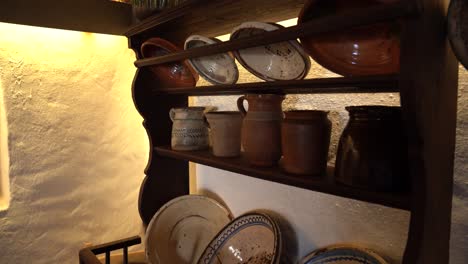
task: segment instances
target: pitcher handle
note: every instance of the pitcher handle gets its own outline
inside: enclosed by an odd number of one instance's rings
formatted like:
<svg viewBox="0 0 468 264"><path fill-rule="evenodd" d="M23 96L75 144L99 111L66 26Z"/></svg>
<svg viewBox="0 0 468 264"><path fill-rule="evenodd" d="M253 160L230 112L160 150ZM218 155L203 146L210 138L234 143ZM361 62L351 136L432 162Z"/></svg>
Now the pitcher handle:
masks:
<svg viewBox="0 0 468 264"><path fill-rule="evenodd" d="M238 98L237 102L237 106L242 116L245 117L247 113L244 107L243 103L245 99L245 96L242 96Z"/></svg>
<svg viewBox="0 0 468 264"><path fill-rule="evenodd" d="M172 122L174 122L175 118L174 120L175 116L175 112L174 108L171 108L169 112L169 116Z"/></svg>

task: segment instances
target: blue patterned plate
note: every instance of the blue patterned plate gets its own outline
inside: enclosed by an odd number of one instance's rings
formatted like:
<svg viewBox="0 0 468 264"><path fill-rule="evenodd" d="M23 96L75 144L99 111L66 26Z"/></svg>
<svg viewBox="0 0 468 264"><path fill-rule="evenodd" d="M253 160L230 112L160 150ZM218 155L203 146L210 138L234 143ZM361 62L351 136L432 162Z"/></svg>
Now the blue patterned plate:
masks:
<svg viewBox="0 0 468 264"><path fill-rule="evenodd" d="M370 250L347 245L341 246L332 246L317 250L313 252L301 260L300 264L388 264L383 258L377 255L377 254Z"/></svg>
<svg viewBox="0 0 468 264"><path fill-rule="evenodd" d="M248 213L235 219L230 223L212 240L198 260L198 264L242 264L246 263L253 264L279 264L281 253L281 234L278 226L275 221L266 214L258 213Z"/></svg>

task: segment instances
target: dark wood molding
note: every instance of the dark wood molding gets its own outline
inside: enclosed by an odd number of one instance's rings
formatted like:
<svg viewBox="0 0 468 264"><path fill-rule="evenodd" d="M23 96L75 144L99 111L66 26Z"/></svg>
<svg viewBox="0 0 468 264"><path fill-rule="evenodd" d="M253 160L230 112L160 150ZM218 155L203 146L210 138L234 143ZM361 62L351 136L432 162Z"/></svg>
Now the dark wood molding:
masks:
<svg viewBox="0 0 468 264"><path fill-rule="evenodd" d="M0 3L0 22L28 25L42 27L54 28L107 34L122 35L127 28L131 25L132 19L132 13L130 5L118 2L113 2L109 0L7 0L2 0Z"/></svg>
<svg viewBox="0 0 468 264"><path fill-rule="evenodd" d="M209 151L174 151L169 147L162 146L154 148L158 156L167 157L179 160L190 161L209 166L269 181L329 194L379 204L390 207L409 210L410 206L410 199L408 194L400 193L387 193L373 192L337 184L331 179L333 174L333 168L329 168L328 176L324 174L322 177L312 176L304 176L292 175L284 172L278 167L265 168L252 166L248 164L246 160L242 158L221 158L213 156Z"/></svg>
<svg viewBox="0 0 468 264"><path fill-rule="evenodd" d="M228 95L239 95L247 93L266 93L289 94L311 94L362 93L380 93L399 92L398 83L398 75L378 75L374 76L341 77L331 78L321 78L302 80L263 82L246 83L229 85L217 85L193 87L181 88L171 88L151 87L152 96L169 95L207 96Z"/></svg>

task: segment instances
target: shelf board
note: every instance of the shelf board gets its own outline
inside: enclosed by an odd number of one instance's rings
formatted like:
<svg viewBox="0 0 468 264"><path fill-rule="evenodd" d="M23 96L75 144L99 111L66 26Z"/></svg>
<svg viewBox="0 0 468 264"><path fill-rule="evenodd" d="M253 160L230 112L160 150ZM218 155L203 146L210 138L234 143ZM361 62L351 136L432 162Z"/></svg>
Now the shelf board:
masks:
<svg viewBox="0 0 468 264"><path fill-rule="evenodd" d="M245 83L241 84L204 86L181 88L152 88L152 95L177 95L200 96L227 95L236 95L248 93L266 93L289 94L303 94L360 93L378 93L399 92L398 85L398 75L376 75L372 76L345 77L327 78L322 78L303 80L264 82Z"/></svg>
<svg viewBox="0 0 468 264"><path fill-rule="evenodd" d="M280 29L249 37L213 44L156 57L141 59L134 62L135 66L139 68L154 65L211 55L236 50L274 43L322 33L335 31L390 20L417 14L418 8L415 1L403 1L396 3L383 6L377 6L356 11L322 17L303 24Z"/></svg>
<svg viewBox="0 0 468 264"><path fill-rule="evenodd" d="M298 176L289 174L284 172L277 167L267 168L254 167L249 165L243 158L221 158L213 156L209 151L191 151L189 152L175 151L168 147L156 147L155 151L158 155L171 158L189 161L245 175L252 177L310 190L329 194L382 205L399 209L410 210L410 196L406 194L388 193L374 192L350 187L334 183L331 179L332 172L329 172L329 177Z"/></svg>

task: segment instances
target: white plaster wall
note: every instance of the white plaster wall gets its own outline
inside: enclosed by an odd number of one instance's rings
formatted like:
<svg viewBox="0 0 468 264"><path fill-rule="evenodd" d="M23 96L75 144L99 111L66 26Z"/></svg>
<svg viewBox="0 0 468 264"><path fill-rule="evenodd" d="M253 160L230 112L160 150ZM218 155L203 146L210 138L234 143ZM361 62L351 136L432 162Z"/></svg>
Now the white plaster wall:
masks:
<svg viewBox="0 0 468 264"><path fill-rule="evenodd" d="M10 208L0 213L0 264L78 263L78 250L87 242L97 244L137 234L141 231L141 221L138 215L137 204L138 193L148 155L148 140L141 123L142 119L134 108L130 89L135 69L132 64L135 58L133 52L127 48L127 39L119 37L13 25L0 23L0 78L6 106L9 134L11 196Z"/></svg>

